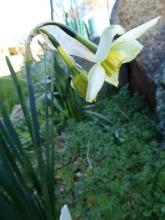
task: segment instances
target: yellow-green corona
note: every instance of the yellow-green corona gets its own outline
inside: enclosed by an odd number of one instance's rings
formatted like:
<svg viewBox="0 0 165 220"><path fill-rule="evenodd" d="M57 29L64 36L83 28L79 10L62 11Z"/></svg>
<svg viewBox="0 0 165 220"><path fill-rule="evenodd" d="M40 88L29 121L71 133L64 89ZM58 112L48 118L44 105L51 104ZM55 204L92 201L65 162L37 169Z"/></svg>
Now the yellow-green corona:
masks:
<svg viewBox="0 0 165 220"><path fill-rule="evenodd" d="M95 53L90 50L85 46L74 38L66 33L58 27L50 24L43 27L41 29L48 37L52 44L51 36L52 38L53 36L62 48L59 50L58 46L53 44L56 48L57 52L62 56L67 64L74 69L74 73L72 79L72 86L79 94L81 96L86 99L87 102L93 102L96 98L105 81L115 86L118 86L119 71L122 64L132 61L139 54L143 47L137 40L140 36L144 34L147 30L156 24L159 18L159 16L125 33L124 29L119 25L111 25L104 30L101 36L99 44ZM77 67L75 63L69 55L72 55L80 57L90 61L94 63L91 69L88 74L83 70ZM120 35L121 36L114 41L113 40L116 35ZM53 49L52 45L50 47Z"/></svg>

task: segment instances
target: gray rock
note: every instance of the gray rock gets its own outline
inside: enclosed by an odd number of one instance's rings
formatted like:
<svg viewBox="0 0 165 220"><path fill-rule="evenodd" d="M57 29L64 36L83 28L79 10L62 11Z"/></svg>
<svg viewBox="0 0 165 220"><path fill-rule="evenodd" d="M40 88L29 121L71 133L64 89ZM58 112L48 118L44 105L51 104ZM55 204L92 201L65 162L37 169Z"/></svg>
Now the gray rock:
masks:
<svg viewBox="0 0 165 220"><path fill-rule="evenodd" d="M165 83L165 59L157 69L155 72L156 73L155 76L155 80L157 83L158 84L160 83L158 82L163 80L164 85Z"/></svg>
<svg viewBox="0 0 165 220"><path fill-rule="evenodd" d="M14 106L11 113L10 118L13 123L17 123L21 121L22 120L24 116L23 115L22 109L20 104L18 104Z"/></svg>
<svg viewBox="0 0 165 220"><path fill-rule="evenodd" d="M144 101L147 103L150 108L150 110L154 112L156 108L156 97L155 99L156 86L153 80L150 79L143 71L139 65L136 61L134 61L129 64L128 63L129 75L129 87L133 92L137 93L142 96Z"/></svg>
<svg viewBox="0 0 165 220"><path fill-rule="evenodd" d="M126 0L117 0L114 8L112 12L111 23L117 24L121 24L127 31L147 21L160 15L161 17L158 23L151 29L142 36L139 40L144 46L142 53L136 59L138 63L144 72L152 78L154 77L155 71L162 62L165 56L165 1L163 0Z"/></svg>
<svg viewBox="0 0 165 220"><path fill-rule="evenodd" d="M151 29L142 36L139 40L144 46L143 51L138 56L135 61L128 64L130 71L131 69L130 79L131 87L134 91L139 92L142 94L152 107L155 105L155 88L154 82L157 71L156 71L165 58L165 4L165 0L123 0L117 0L113 9L111 17L111 24L118 24L122 25L125 29L127 31L156 17L161 16L159 22Z"/></svg>
<svg viewBox="0 0 165 220"><path fill-rule="evenodd" d="M164 61L157 70L156 73L155 79L157 86L156 96L157 104L157 113L159 120L159 122L158 127L162 135L162 141L160 145L161 148L164 149L165 149L165 61Z"/></svg>

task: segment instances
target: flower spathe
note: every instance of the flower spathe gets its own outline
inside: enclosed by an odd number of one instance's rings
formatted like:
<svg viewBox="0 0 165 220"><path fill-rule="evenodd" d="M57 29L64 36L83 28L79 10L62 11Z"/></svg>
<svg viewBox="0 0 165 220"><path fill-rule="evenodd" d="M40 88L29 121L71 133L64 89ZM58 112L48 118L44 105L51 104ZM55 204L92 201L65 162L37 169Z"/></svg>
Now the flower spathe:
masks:
<svg viewBox="0 0 165 220"><path fill-rule="evenodd" d="M97 48L96 54L93 53L87 48L82 44L74 39L59 28L57 27L56 29L51 25L46 26L43 28L51 33L58 41L68 54L84 58L94 63L86 79L79 76L76 80L73 77L72 82L73 88L78 88L75 90L79 91L79 95L81 93L83 97L85 96L87 102L91 102L95 100L97 96L105 81L117 87L119 83L118 79L119 77L119 71L122 64L132 61L139 54L143 47L137 40L143 34L149 29L157 23L159 16L125 33L124 29L119 25L111 25L104 30L100 39L99 44ZM113 40L116 35L122 35L114 41Z"/></svg>

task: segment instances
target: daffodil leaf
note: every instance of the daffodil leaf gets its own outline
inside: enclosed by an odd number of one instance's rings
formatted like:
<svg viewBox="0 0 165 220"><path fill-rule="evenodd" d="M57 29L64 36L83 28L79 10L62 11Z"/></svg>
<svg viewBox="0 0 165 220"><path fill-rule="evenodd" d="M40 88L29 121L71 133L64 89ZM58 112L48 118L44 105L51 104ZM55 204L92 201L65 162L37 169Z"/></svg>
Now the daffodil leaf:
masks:
<svg viewBox="0 0 165 220"><path fill-rule="evenodd" d="M88 76L88 86L87 90L86 99L87 102L91 102L95 100L97 96L98 93L102 87L105 79L105 72L104 68L100 65L99 64L95 64L91 69Z"/></svg>
<svg viewBox="0 0 165 220"><path fill-rule="evenodd" d="M125 53L125 56L123 61L122 62L122 63L126 63L131 61L136 58L136 57L141 51L143 47L137 40L134 40L130 42L122 42L118 44L117 45L112 47L112 50L117 51L121 51Z"/></svg>
<svg viewBox="0 0 165 220"><path fill-rule="evenodd" d="M112 26L107 27L103 32L101 36L98 48L96 54L96 60L97 62L101 62L105 59L106 59L107 56L110 50L113 38L117 35L121 35L124 34L124 29L119 25L110 25Z"/></svg>
<svg viewBox="0 0 165 220"><path fill-rule="evenodd" d="M129 42L133 40L135 40L144 34L144 33L158 22L158 19L161 17L157 17L157 18L151 20L131 30L124 34L116 40L113 42L112 46L116 46L118 44L122 42Z"/></svg>

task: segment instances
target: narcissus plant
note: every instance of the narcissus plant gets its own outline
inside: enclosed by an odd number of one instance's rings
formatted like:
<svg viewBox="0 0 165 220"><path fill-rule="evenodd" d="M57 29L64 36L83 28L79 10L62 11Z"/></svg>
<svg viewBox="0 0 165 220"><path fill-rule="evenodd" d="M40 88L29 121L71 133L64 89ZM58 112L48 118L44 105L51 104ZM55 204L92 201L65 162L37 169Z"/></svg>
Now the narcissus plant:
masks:
<svg viewBox="0 0 165 220"><path fill-rule="evenodd" d="M39 31L48 37L49 41L48 45L53 49L56 49L57 51L63 58L73 73L72 82L72 86L79 94L81 96L86 99L87 102L93 102L96 98L105 81L117 87L119 83L119 71L122 64L132 61L139 54L143 47L141 43L136 40L145 33L149 29L157 23L159 16L125 33L124 29L119 25L111 25L104 30L100 39L100 42L97 48L92 42L85 41L80 36L73 32L69 29L62 25L57 25L57 23L50 23L40 27ZM72 55L80 57L95 63L91 69L88 73L77 66L73 59L68 55ZM120 35L120 37L113 41L113 40L116 35Z"/></svg>

